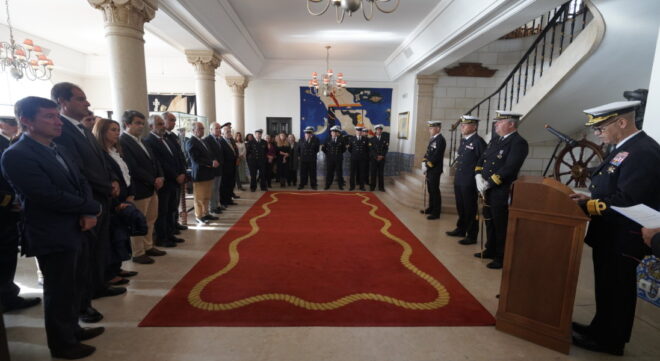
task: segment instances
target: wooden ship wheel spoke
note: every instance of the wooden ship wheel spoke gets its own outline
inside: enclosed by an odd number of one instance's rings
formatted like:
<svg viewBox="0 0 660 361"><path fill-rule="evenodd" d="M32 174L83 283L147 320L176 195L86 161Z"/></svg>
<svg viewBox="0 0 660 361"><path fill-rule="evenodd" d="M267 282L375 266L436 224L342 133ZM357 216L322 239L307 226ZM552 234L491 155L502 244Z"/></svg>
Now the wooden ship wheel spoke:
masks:
<svg viewBox="0 0 660 361"><path fill-rule="evenodd" d="M554 165L553 177L557 180L569 186L579 188L588 188L590 169L598 165L603 159L604 155L602 150L602 146L596 144L585 139L581 139L575 146L566 145L558 154Z"/></svg>

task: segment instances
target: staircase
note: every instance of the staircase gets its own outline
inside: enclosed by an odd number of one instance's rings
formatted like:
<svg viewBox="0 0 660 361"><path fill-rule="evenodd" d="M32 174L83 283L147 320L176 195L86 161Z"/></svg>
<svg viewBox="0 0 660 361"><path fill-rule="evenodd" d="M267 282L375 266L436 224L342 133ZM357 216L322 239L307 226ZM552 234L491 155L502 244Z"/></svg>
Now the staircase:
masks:
<svg viewBox="0 0 660 361"><path fill-rule="evenodd" d="M545 95L565 77L584 58L588 56L601 39L587 39L586 42L595 44L578 54L574 53L585 47L583 43L571 48L570 45L582 38L595 37L596 31L584 31L594 17L589 11L584 0L570 0L559 7L523 25L518 33L536 35L535 40L503 82L494 92L471 108L466 110L464 114L481 117L479 132L487 142L491 137L491 120L495 110L528 111L541 101ZM404 206L422 209L424 202L424 177L420 169L416 168L412 171L393 178L393 185L387 191ZM451 127L449 134L444 133L448 143L444 161L445 167L441 180L442 213L456 213L453 185L453 172L451 166L455 161L454 156L460 140L459 119ZM562 74L551 74L552 71Z"/></svg>

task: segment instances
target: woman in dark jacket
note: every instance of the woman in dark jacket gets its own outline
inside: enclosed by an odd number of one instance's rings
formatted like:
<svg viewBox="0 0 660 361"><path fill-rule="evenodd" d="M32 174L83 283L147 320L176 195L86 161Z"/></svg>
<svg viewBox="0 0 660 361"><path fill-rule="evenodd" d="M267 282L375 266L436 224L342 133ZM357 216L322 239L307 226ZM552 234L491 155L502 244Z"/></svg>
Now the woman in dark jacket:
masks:
<svg viewBox="0 0 660 361"><path fill-rule="evenodd" d="M297 143L294 134L289 134L287 138L289 145L289 153L290 155L288 159L289 164L288 169L287 184L297 186L298 158Z"/></svg>
<svg viewBox="0 0 660 361"><path fill-rule="evenodd" d="M112 199L112 208L110 217L111 227L111 249L106 270L106 278L109 283L113 285L127 284L129 281L125 277L135 276L138 272L130 271L125 271L121 269L121 265L122 261L130 259L131 248L130 241L130 235L125 229L118 217L118 213L125 208L133 206L134 193L129 170L121 155L121 148L118 142L120 133L120 126L118 122L108 119L98 119L93 128L93 133L105 152L104 153L107 162L112 169L113 173L117 175L120 191L118 196Z"/></svg>
<svg viewBox="0 0 660 361"><path fill-rule="evenodd" d="M290 155L291 149L287 140L287 135L283 132L277 136L276 141L276 148L278 176L279 181L282 188L286 187L286 183L288 174L288 170L290 161Z"/></svg>
<svg viewBox="0 0 660 361"><path fill-rule="evenodd" d="M274 169L275 161L277 153L276 148L272 140L270 135L266 134L265 138L264 138L267 143L268 148L267 149L267 157L266 172L267 184L268 188L272 187L271 183L274 175Z"/></svg>

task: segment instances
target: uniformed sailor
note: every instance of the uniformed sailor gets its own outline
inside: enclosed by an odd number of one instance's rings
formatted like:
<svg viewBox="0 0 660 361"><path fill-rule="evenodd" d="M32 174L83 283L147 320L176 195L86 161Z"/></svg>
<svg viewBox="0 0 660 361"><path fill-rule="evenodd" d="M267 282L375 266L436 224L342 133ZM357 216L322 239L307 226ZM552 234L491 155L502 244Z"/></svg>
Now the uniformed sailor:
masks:
<svg viewBox="0 0 660 361"><path fill-rule="evenodd" d="M267 178L266 174L267 158L268 144L262 137L263 131L261 128L254 131L255 136L254 140L248 141L246 144L246 157L250 174L250 190L255 193L257 186L257 180L259 180L260 188L263 192L267 190Z"/></svg>
<svg viewBox="0 0 660 361"><path fill-rule="evenodd" d="M590 190L591 197L581 194L570 195L591 217L585 241L593 250L595 285L596 313L589 325L573 324L573 343L579 347L622 356L625 344L630 340L636 305L636 262L651 250L644 244L640 230L641 226L613 210L612 206L624 207L643 204L655 209L660 209L660 192L656 189L660 183L660 147L657 142L635 126L635 113L640 101L621 101L583 111L589 116L586 125L591 127L595 135L604 143L616 146L599 166L592 170Z"/></svg>
<svg viewBox="0 0 660 361"><path fill-rule="evenodd" d="M303 189L309 180L312 189L317 190L317 156L320 146L318 138L313 135L314 127L309 126L304 129L304 138L298 142L298 147L300 158L300 181L298 189Z"/></svg>
<svg viewBox="0 0 660 361"><path fill-rule="evenodd" d="M477 213L478 211L478 194L475 177L475 168L486 148L486 142L477 133L479 118L468 115L463 115L460 119L460 129L462 136L457 152L457 156L454 165L455 170L454 185L454 190L458 217L456 228L452 231L446 232L446 234L451 236L466 237L458 242L464 245L475 244L479 229Z"/></svg>
<svg viewBox="0 0 660 361"><path fill-rule="evenodd" d="M426 176L427 189L429 196L429 204L423 213L428 214L427 219L431 220L439 218L441 213L441 205L440 178L443 171L443 166L444 154L446 147L446 141L441 133L441 121L428 121L430 138L422 164L422 168Z"/></svg>
<svg viewBox="0 0 660 361"><path fill-rule="evenodd" d="M348 150L350 153L350 191L354 190L357 184L359 186L359 190L365 191L365 184L367 183L368 171L368 137L367 139L368 129L361 127L356 127L356 135L349 139Z"/></svg>
<svg viewBox="0 0 660 361"><path fill-rule="evenodd" d="M493 269L501 269L504 256L508 217L508 205L511 185L516 179L529 150L527 141L517 132L518 124L522 114L497 110L496 115L495 131L498 136L493 138L475 167L475 177L477 189L484 197L483 215L485 220L487 240L486 247L482 254L478 253L474 256L493 259L486 267Z"/></svg>
<svg viewBox="0 0 660 361"><path fill-rule="evenodd" d="M329 189L333 182L336 175L338 188L342 191L344 187L343 170L343 156L346 149L346 145L344 139L341 135L341 129L338 125L331 127L331 136L327 139L322 148L322 150L326 156L326 167L325 190Z"/></svg>
<svg viewBox="0 0 660 361"><path fill-rule="evenodd" d="M374 127L375 136L369 139L370 184L370 190L374 191L377 186L379 191L385 191L384 184L384 170L386 158L389 147L389 134L383 134L384 125L379 124Z"/></svg>

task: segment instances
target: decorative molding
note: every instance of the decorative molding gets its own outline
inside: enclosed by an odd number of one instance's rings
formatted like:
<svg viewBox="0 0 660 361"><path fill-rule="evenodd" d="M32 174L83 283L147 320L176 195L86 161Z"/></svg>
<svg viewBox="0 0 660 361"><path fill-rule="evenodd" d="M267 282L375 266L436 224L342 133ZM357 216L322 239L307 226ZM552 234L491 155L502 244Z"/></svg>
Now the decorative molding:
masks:
<svg viewBox="0 0 660 361"><path fill-rule="evenodd" d="M144 32L144 24L150 21L155 17L155 13L158 8L158 0L88 0L88 3L95 8L103 11L105 24L127 27L142 33Z"/></svg>
<svg viewBox="0 0 660 361"><path fill-rule="evenodd" d="M186 50L185 53L188 62L193 65L197 74L212 76L215 77L215 70L220 66L221 60L220 55L215 52L211 50Z"/></svg>
<svg viewBox="0 0 660 361"><path fill-rule="evenodd" d="M238 96L244 96L244 90L247 88L249 81L247 77L237 76L239 77L235 77L226 77L225 79L228 86L232 89L233 95Z"/></svg>
<svg viewBox="0 0 660 361"><path fill-rule="evenodd" d="M489 78L493 76L498 69L490 69L484 66L480 63L462 62L457 66L449 68L444 69L447 75L451 76L474 77L482 77Z"/></svg>

